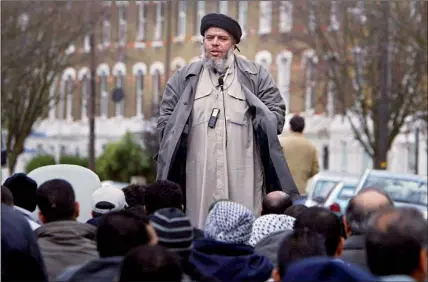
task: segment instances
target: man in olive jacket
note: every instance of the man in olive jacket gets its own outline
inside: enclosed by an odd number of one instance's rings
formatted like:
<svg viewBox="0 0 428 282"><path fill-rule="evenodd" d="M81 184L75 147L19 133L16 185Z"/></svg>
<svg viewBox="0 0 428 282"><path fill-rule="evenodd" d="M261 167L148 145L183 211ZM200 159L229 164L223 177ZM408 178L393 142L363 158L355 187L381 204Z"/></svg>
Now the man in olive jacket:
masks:
<svg viewBox="0 0 428 282"><path fill-rule="evenodd" d="M238 202L259 214L263 195L276 190L282 190L295 199L299 194L290 172L277 137L282 131L285 119L285 105L280 93L268 71L260 65L235 55L234 50L242 34L239 24L231 18L222 14L208 14L201 20L201 34L204 39L201 59L176 71L167 84L160 107L160 115L157 128L160 139L160 146L157 158L157 178L178 183L184 189L186 211L192 223L199 227L203 227L209 207L214 200L227 199Z"/></svg>

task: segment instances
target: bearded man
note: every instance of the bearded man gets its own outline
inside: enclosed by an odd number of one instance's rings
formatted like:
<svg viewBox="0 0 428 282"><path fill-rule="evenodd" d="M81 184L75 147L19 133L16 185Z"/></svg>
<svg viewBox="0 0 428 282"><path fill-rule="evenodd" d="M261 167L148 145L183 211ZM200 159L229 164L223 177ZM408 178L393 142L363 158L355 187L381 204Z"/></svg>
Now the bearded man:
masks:
<svg viewBox="0 0 428 282"><path fill-rule="evenodd" d="M161 104L157 128L160 139L160 147L157 157L157 178L176 182L182 187L185 198L186 213L194 225L202 229L212 201L223 199L228 199L242 204L256 213L260 212L262 197L267 193L278 190L284 191L293 198L297 198L299 194L290 172L277 137L282 131L285 119L285 104L269 72L258 64L244 59L234 54L242 34L241 28L235 20L225 15L212 13L203 17L200 30L203 40L201 59L176 71L167 84Z"/></svg>

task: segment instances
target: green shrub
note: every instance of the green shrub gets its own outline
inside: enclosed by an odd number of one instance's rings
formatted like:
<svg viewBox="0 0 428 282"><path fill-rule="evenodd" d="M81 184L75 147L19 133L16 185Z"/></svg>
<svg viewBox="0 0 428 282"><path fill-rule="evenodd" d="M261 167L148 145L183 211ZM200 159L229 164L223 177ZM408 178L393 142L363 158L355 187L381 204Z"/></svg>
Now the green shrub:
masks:
<svg viewBox="0 0 428 282"><path fill-rule="evenodd" d="M119 141L107 144L107 145L102 155L96 160L96 172L101 180L110 180L122 182L129 182L132 176L145 176L148 182L153 181L154 174L153 171L154 169L153 154L145 150L137 143L133 139L132 134L128 133Z"/></svg>
<svg viewBox="0 0 428 282"><path fill-rule="evenodd" d="M80 157L69 155L65 155L60 157L60 164L67 164L76 165L88 168L88 158L84 157Z"/></svg>
<svg viewBox="0 0 428 282"><path fill-rule="evenodd" d="M28 173L37 168L50 165L54 165L55 163L55 159L53 156L49 155L39 155L35 157L28 162L25 167L25 171Z"/></svg>

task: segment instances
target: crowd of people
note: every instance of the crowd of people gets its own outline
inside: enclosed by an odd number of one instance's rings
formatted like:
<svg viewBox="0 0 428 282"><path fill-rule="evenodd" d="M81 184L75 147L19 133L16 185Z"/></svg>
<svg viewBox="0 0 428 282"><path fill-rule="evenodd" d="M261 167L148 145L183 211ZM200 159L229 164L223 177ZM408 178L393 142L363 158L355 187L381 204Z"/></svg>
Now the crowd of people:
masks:
<svg viewBox="0 0 428 282"><path fill-rule="evenodd" d="M73 187L65 180L53 179L39 185L25 174L15 174L3 183L1 195L2 246L1 255L2 281L276 281L424 281L427 276L427 222L417 210L405 207L396 207L388 195L382 191L372 188L365 189L352 198L344 215L339 216L321 207L308 207L293 202L287 193L280 191L271 192L263 198L261 213L257 215L241 204L225 199L216 200L210 205L204 227L200 229L192 225L185 213L183 192L179 185L169 181L157 181L148 185L131 185L121 190L115 187L102 186L92 194L92 218L86 222L78 222L79 204L76 200ZM38 207L38 217L33 214Z"/></svg>

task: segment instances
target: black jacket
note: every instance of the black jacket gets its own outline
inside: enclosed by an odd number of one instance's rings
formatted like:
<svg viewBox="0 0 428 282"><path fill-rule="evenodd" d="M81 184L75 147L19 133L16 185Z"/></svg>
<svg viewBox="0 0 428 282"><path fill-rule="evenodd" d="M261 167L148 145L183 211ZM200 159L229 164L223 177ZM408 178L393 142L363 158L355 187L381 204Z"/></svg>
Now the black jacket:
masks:
<svg viewBox="0 0 428 282"><path fill-rule="evenodd" d="M344 244L344 248L343 252L341 256L341 259L345 261L359 266L364 269L368 271L370 271L367 265L366 257L365 244L365 236L363 235L350 235L352 236L348 237Z"/></svg>

